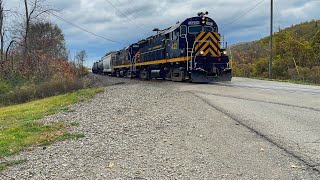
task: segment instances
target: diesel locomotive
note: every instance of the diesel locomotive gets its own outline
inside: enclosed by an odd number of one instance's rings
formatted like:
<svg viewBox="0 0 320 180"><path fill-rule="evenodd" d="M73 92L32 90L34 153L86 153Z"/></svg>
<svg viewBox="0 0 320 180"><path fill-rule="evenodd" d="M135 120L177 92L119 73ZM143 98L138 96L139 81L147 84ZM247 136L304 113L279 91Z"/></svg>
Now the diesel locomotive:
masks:
<svg viewBox="0 0 320 180"><path fill-rule="evenodd" d="M160 78L175 81L184 81L204 83L215 81L231 81L232 77L232 71L229 65L229 59L227 55L226 50L222 48L221 37L218 27L215 21L208 16L208 12L199 12L198 16L188 18L182 22L177 22L175 25L163 30L155 28L156 35L144 39L130 45L126 48L116 51L107 53L100 61L95 62L92 68L93 73L98 73L121 77L139 78L147 80L153 78L157 79Z"/></svg>

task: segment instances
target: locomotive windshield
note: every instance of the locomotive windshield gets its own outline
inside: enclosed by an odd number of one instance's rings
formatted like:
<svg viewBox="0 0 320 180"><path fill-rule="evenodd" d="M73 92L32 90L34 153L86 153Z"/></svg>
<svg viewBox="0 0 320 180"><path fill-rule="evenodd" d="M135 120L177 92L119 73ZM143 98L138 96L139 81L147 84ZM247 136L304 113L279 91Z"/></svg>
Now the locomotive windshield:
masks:
<svg viewBox="0 0 320 180"><path fill-rule="evenodd" d="M213 29L213 27L209 26L205 26L204 28L204 32L214 32Z"/></svg>
<svg viewBox="0 0 320 180"><path fill-rule="evenodd" d="M198 33L202 31L202 26L198 25L196 26L189 26L189 32L190 34L194 34Z"/></svg>

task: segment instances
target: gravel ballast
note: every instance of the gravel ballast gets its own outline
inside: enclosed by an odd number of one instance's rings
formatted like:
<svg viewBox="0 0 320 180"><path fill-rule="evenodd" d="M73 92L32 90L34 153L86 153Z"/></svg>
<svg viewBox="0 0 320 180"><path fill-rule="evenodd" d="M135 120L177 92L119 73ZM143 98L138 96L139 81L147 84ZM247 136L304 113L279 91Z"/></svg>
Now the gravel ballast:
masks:
<svg viewBox="0 0 320 180"><path fill-rule="evenodd" d="M214 109L199 98L188 92L180 92L170 88L170 82L149 82L98 76L113 86L107 86L104 93L98 95L90 101L73 105L69 113L61 113L44 118L42 122L49 123L57 121L72 122L78 122L80 126L72 127L71 132L83 133L86 137L76 140L68 140L55 143L45 148L41 147L34 147L22 152L15 156L8 157L7 160L27 160L0 173L0 179L316 179L320 178L318 174L274 145L234 121L230 118Z"/></svg>

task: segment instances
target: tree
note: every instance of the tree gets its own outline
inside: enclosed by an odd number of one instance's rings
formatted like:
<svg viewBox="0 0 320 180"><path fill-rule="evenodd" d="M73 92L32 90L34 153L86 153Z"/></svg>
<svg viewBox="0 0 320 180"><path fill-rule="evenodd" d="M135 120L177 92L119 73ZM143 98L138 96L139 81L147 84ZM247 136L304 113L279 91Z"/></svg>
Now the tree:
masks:
<svg viewBox="0 0 320 180"><path fill-rule="evenodd" d="M258 77L262 77L260 76L267 78L268 76L268 71L269 59L265 58L259 58L255 64L254 65L253 72L253 76Z"/></svg>
<svg viewBox="0 0 320 180"><path fill-rule="evenodd" d="M42 22L35 22L30 25L29 38L28 42L29 42L28 50L30 54L28 57L32 59L34 63L33 66L37 68L33 71L39 76L39 75L43 78L51 77L52 73L51 72L54 68L52 70L52 64L58 61L67 61L68 56L65 43L65 39L61 29L56 25L49 22L45 22L41 21Z"/></svg>
<svg viewBox="0 0 320 180"><path fill-rule="evenodd" d="M28 0L24 0L25 12L25 34L24 39L25 53L27 53L28 47L28 37L30 29L30 26L33 20L37 18L45 13L47 13L54 10L50 9L44 9L44 7L43 2L46 0L33 0L33 2L29 3L29 2ZM30 8L29 5L29 4L30 4Z"/></svg>
<svg viewBox="0 0 320 180"><path fill-rule="evenodd" d="M84 74L84 70L83 65L87 57L87 54L85 50L82 50L76 54L75 58L77 62L78 66L80 69L81 74L79 75L83 76Z"/></svg>
<svg viewBox="0 0 320 180"><path fill-rule="evenodd" d="M4 1L0 0L0 62L1 66L0 68L3 69L5 68L3 66L4 62L4 7L3 2Z"/></svg>
<svg viewBox="0 0 320 180"><path fill-rule="evenodd" d="M49 55L57 59L65 59L65 61L68 57L67 51L65 43L65 39L61 29L56 25L49 22L44 22L40 21L42 22L37 22L30 25L29 40L29 45L30 51L34 53L40 51Z"/></svg>
<svg viewBox="0 0 320 180"><path fill-rule="evenodd" d="M30 49L29 48L30 44L29 39L30 41L29 33L30 35L30 28L33 22L40 19L40 16L41 18L43 14L48 13L54 11L53 9L46 8L46 6L44 4L46 0L32 0L32 2L28 1L29 0L24 0L24 6L25 10L24 14L25 18L24 27L24 31L23 44L23 51L22 58L27 60L24 62L26 63L25 66L29 66L32 71L33 71L32 67L36 67L35 64L35 63L32 58L29 57L30 53Z"/></svg>

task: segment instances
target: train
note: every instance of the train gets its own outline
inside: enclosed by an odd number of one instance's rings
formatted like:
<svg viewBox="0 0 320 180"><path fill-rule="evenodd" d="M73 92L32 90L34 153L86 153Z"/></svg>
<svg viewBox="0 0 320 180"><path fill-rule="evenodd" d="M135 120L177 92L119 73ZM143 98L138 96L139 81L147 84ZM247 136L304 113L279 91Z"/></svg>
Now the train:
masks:
<svg viewBox="0 0 320 180"><path fill-rule="evenodd" d="M215 81L232 81L232 70L229 64L229 58L226 50L227 44L223 49L223 44L217 23L213 19L208 16L208 12L199 12L197 16L188 18L182 22L178 22L174 25L168 28L161 30L155 27L155 35L131 44L127 47L117 51L108 52L101 60L94 62L92 68L92 72L98 74L107 74L113 76L121 77L138 78L146 80L155 79L161 79L175 81L183 81L199 83L209 83Z"/></svg>

